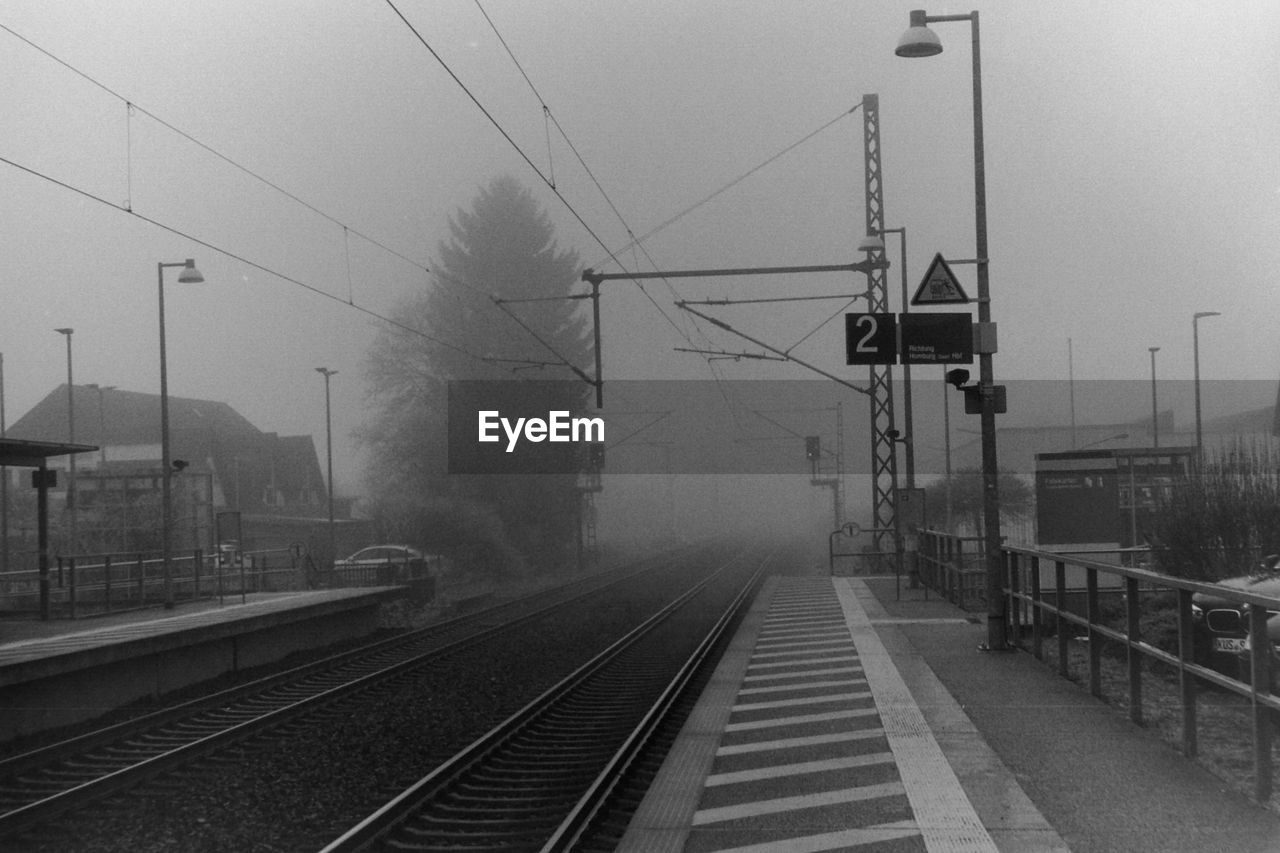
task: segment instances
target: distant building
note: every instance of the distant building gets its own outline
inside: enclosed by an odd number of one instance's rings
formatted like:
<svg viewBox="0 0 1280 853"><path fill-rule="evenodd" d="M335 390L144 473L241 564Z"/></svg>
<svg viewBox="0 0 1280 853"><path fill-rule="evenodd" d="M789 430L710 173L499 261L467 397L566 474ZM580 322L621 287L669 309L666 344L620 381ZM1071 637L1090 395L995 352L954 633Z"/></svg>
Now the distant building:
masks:
<svg viewBox="0 0 1280 853"><path fill-rule="evenodd" d="M237 538L243 549L270 548L311 541L327 543L327 493L315 445L311 436L284 436L262 431L226 403L169 396L171 458L176 466L172 478L175 548L212 548L216 542ZM158 548L162 460L159 395L76 384L73 389L76 443L100 446L97 452L79 454L76 459L77 551L148 551ZM7 430L7 437L37 440L65 440L69 434L66 384L53 390ZM58 470L58 486L50 505L59 511L67 506L69 459L60 457L49 466ZM350 526L351 500L335 500L335 518ZM11 489L23 490L16 471L10 473ZM57 547L68 547L65 529Z"/></svg>

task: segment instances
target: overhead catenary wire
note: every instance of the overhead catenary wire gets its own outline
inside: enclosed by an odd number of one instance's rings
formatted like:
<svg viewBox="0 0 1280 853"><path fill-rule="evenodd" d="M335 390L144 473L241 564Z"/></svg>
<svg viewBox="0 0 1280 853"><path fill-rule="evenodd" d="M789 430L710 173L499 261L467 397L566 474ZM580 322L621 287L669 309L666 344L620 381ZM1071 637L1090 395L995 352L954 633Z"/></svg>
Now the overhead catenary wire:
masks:
<svg viewBox="0 0 1280 853"><path fill-rule="evenodd" d="M345 229L403 261L429 273L426 265L394 249L380 241L346 224L274 182L143 107L4 24L0 24L1 29L99 89L126 104L128 108L146 116L160 125L227 164L260 182L326 220Z"/></svg>
<svg viewBox="0 0 1280 853"><path fill-rule="evenodd" d="M34 168L0 155L0 162L18 170L138 219L160 229L204 247L286 282L302 288L312 293L353 309L407 332L474 359L484 360L483 356L365 307L348 301L326 291L322 288L279 271L180 229L99 196L82 188L44 173Z"/></svg>
<svg viewBox="0 0 1280 853"><path fill-rule="evenodd" d="M122 103L126 110L126 197L123 204L118 204L10 159L0 157L0 161L40 178L126 213L239 261L282 280L346 305L389 324L481 361L489 360L468 350L357 304L354 300L354 290L350 259L350 234L355 235L410 265L444 282L464 287L478 293L484 293L479 287L437 270L388 246L383 242L347 224L145 108L8 26L0 23L0 28L45 57ZM133 117L136 110L159 125L329 222L342 228L347 278L348 296L344 300L320 288L172 227L135 211L132 202L133 170Z"/></svg>
<svg viewBox="0 0 1280 853"><path fill-rule="evenodd" d="M503 48L539 103L542 110L547 131L548 159L552 170L549 176L540 176L556 194L560 196L554 180L554 160L550 146L549 126L553 125L579 164L626 232L630 237L634 237L634 233L619 209L558 120L517 57L511 47L479 0L474 0L475 4ZM669 315L644 287L640 285L641 291L668 324L687 342L692 346L693 342L686 331ZM608 246L592 232L592 236L609 253ZM621 268L626 269L612 252L610 258ZM680 299L678 295L668 282L667 285L675 299ZM647 258L655 270L659 268L645 252ZM504 132L505 135L514 147L514 141ZM525 156L526 161L532 166L531 160ZM638 245L634 240L629 246ZM493 120L486 111L486 116ZM561 200L568 204L561 195ZM470 97L470 92L464 89ZM571 212L577 213L570 207Z"/></svg>
<svg viewBox="0 0 1280 853"><path fill-rule="evenodd" d="M616 256L629 249L640 250L654 270L660 269L643 245L644 241L763 169L857 111L863 105L860 101L852 107L774 154L759 164L702 199L661 223L638 239L633 230L557 119L509 44L479 0L474 0L476 6L538 102L543 112L544 122L549 119L554 125L582 168L623 227L630 240L628 244L615 252L610 250L592 233L608 254L610 259L621 269L626 269ZM666 321L693 348L697 348L690 336L658 303L639 280L634 281L642 293ZM703 339L710 342L711 338L691 314L684 313ZM682 297L664 276L663 281L675 301L679 303ZM532 168L533 163L504 130L504 135ZM553 177L540 176L558 196ZM443 66L443 61L423 40L423 44ZM464 85L464 90L479 107L478 101ZM713 377L720 378L708 359ZM548 159L552 162L550 142L548 137ZM481 108L490 121L497 125L492 116ZM396 13L409 25L397 8ZM462 85L450 69L451 76ZM387 0L394 10L394 4ZM598 267L602 261L592 266Z"/></svg>
<svg viewBox="0 0 1280 853"><path fill-rule="evenodd" d="M792 143L752 168L667 219L626 245L609 254L609 258L598 261L591 268L596 268L620 253L647 240L763 169L782 157L804 144L855 112L862 106L861 102Z"/></svg>

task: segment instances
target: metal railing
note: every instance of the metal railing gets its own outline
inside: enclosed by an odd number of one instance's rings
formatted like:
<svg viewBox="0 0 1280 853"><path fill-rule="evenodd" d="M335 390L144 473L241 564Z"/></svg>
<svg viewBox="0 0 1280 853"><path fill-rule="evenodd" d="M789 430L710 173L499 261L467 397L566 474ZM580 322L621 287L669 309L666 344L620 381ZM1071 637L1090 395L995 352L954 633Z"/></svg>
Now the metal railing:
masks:
<svg viewBox="0 0 1280 853"><path fill-rule="evenodd" d="M1006 639L1046 662L1046 649L1056 649L1057 672L1069 677L1071 668L1070 642L1074 636L1084 640L1088 690L1101 699L1104 646L1123 659L1130 719L1140 724L1144 721L1144 678L1158 677L1153 671L1163 665L1177 677L1181 749L1188 758L1198 755L1197 694L1208 684L1247 700L1251 726L1255 798L1265 803L1273 794L1273 729L1280 706L1273 679L1275 650L1267 631L1267 618L1280 609L1280 599L1213 584L1179 579L1144 569L1127 567L1024 547L1003 547ZM1247 608L1248 664L1243 678L1234 678L1197 661L1197 623L1192 610L1192 596L1202 592ZM1175 620L1176 632L1158 630L1160 618Z"/></svg>
<svg viewBox="0 0 1280 853"><path fill-rule="evenodd" d="M935 531L921 530L918 535L917 569L921 582L961 608L969 610L983 610L987 600L986 572L981 537L957 536Z"/></svg>
<svg viewBox="0 0 1280 853"><path fill-rule="evenodd" d="M166 599L163 560L150 551L101 554L57 555L49 570L49 616L75 618L88 615L161 606ZM285 548L242 553L230 561L198 549L170 556L171 584L174 602L218 598L262 592L277 592L310 588L311 580L303 572L303 559L296 549ZM0 608L7 612L40 612L40 572L30 569L0 574Z"/></svg>

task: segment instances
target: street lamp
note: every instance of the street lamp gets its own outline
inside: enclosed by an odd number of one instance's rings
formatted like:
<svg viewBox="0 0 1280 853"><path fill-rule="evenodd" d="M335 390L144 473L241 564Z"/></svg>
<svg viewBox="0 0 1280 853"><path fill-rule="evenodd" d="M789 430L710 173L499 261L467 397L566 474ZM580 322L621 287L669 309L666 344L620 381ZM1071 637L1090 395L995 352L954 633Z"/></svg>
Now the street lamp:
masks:
<svg viewBox="0 0 1280 853"><path fill-rule="evenodd" d="M1198 326L1199 320L1207 317L1220 316L1220 312L1198 312L1193 315L1193 343L1194 377L1195 428L1196 438L1196 456L1197 464L1201 462L1203 449L1200 374Z"/></svg>
<svg viewBox="0 0 1280 853"><path fill-rule="evenodd" d="M171 540L172 512L171 488L172 466L170 452L170 435L167 378L164 299L164 268L182 267L178 277L178 283L200 283L204 281L203 275L195 268L193 259L187 259L183 262L170 263L158 262L159 347L160 367L162 478L162 576L164 607L171 610L174 606L174 597L172 575Z"/></svg>
<svg viewBox="0 0 1280 853"><path fill-rule="evenodd" d="M896 55L909 58L931 57L943 52L939 37L926 24L933 22L970 21L972 37L972 84L974 151L975 211L978 318L981 342L979 348L979 391L981 406L981 434L983 481L984 548L987 568L988 639L984 648L991 651L1008 649L1004 632L1003 583L1004 566L1001 553L1000 512L996 439L994 374L992 360L994 348L990 306L985 173L979 26L979 15L977 11L962 15L928 16L925 10L912 10L910 14L910 26L900 39L895 50Z"/></svg>
<svg viewBox="0 0 1280 853"><path fill-rule="evenodd" d="M1151 362L1151 387L1152 409L1152 425L1153 447L1159 448L1159 437L1158 416L1156 382L1156 354L1160 349L1160 347L1149 347L1150 358Z"/></svg>
<svg viewBox="0 0 1280 853"><path fill-rule="evenodd" d="M337 374L338 370L331 370L325 367L318 367L314 369L323 375L325 384L327 473L328 483L328 530L331 562L336 560L336 544L334 526L334 498L331 423L330 388L330 377Z"/></svg>
<svg viewBox="0 0 1280 853"><path fill-rule="evenodd" d="M69 463L67 490L67 509L69 513L69 530L68 551L74 555L77 545L77 509L75 497L76 473L76 454L72 453L68 455ZM72 374L72 337L74 330L70 328L59 328L54 331L65 336L67 355L67 384L68 444L75 444L74 407L74 390Z"/></svg>

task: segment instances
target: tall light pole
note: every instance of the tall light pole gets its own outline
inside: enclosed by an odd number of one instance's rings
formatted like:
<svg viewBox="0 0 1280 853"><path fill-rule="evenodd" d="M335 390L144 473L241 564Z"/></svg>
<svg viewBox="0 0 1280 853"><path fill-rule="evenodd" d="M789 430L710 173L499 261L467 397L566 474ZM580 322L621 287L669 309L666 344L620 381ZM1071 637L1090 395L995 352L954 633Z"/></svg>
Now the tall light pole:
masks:
<svg viewBox="0 0 1280 853"><path fill-rule="evenodd" d="M69 528L68 551L73 554L76 552L78 535L76 496L76 454L72 453L68 455L69 463L67 490L67 507L69 514ZM74 393L72 366L72 337L74 330L70 328L60 328L53 330L66 338L67 364L67 381L68 443L75 444Z"/></svg>
<svg viewBox="0 0 1280 853"><path fill-rule="evenodd" d="M979 390L981 405L981 435L983 482L984 546L987 569L988 639L984 649L994 651L1007 649L1004 626L1003 585L1004 565L1001 551L1000 512L996 439L994 375L992 357L995 347L990 305L983 120L981 78L979 15L977 11L961 15L928 16L925 10L910 11L909 28L900 39L894 52L899 56L913 58L931 57L941 53L943 48L937 35L926 25L936 22L970 21L972 45L972 66L976 252L979 335Z"/></svg>
<svg viewBox="0 0 1280 853"><path fill-rule="evenodd" d="M159 346L160 368L162 478L162 576L164 607L171 610L174 606L171 545L172 509L171 489L172 465L171 461L166 352L164 298L164 268L181 267L183 271L178 276L178 283L200 283L204 281L202 274L195 268L193 259L187 259L183 262L158 263Z"/></svg>
<svg viewBox="0 0 1280 853"><path fill-rule="evenodd" d="M1158 407L1157 398L1156 373L1156 354L1160 349L1160 347L1149 347L1150 358L1151 362L1151 386L1153 447L1158 448L1159 443Z"/></svg>
<svg viewBox="0 0 1280 853"><path fill-rule="evenodd" d="M325 367L318 367L314 369L323 375L325 384L326 438L327 473L328 535L331 562L336 560L336 544L334 523L334 495L331 421L330 378L339 372L335 370L331 370Z"/></svg>
<svg viewBox="0 0 1280 853"><path fill-rule="evenodd" d="M1196 458L1197 466L1202 461L1203 447L1200 374L1198 326L1199 320L1207 317L1220 316L1220 312L1198 312L1193 315L1193 345L1194 379L1195 430L1196 446Z"/></svg>

